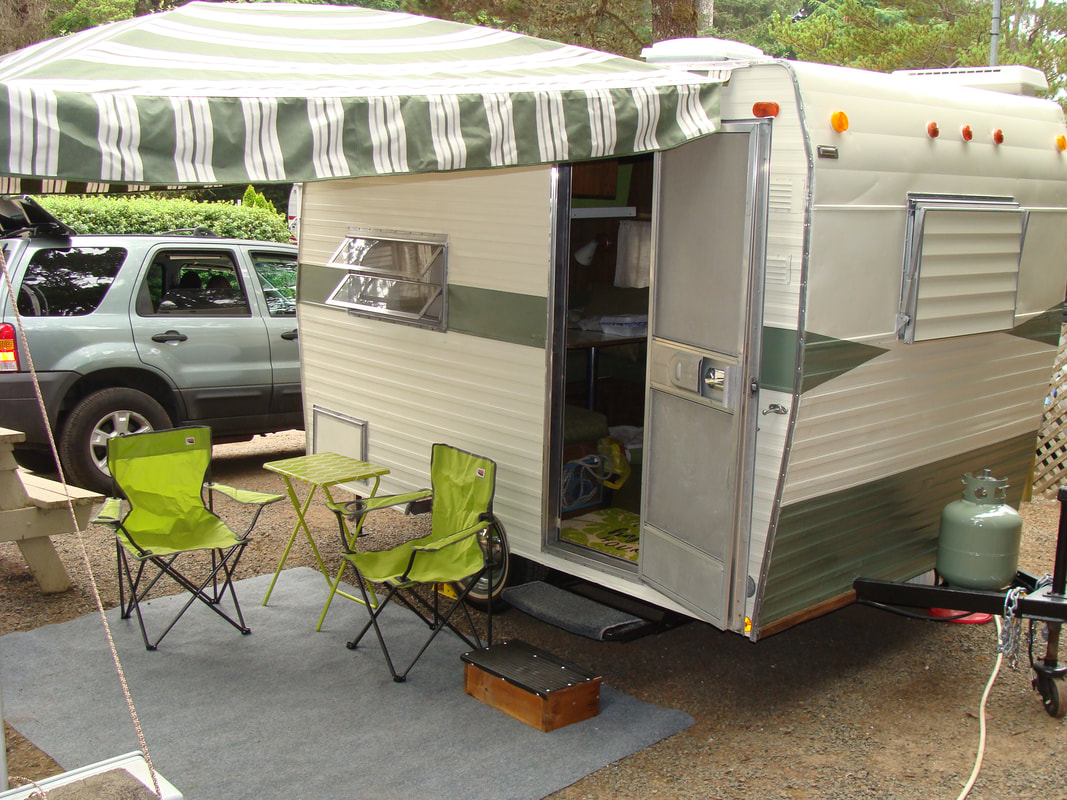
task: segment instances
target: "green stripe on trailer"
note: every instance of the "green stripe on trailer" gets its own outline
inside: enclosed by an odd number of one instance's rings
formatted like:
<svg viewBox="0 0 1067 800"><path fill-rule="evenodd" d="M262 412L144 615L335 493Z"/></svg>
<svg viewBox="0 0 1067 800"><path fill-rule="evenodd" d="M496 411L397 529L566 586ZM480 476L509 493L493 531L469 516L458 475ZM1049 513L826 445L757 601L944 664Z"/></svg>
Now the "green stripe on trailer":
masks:
<svg viewBox="0 0 1067 800"><path fill-rule="evenodd" d="M856 577L899 580L901 575L917 575L934 568L941 509L961 495L963 474L989 468L997 476L1009 478L1008 504L1018 507L1034 455L1035 435L1025 434L991 446L947 458L882 479L783 507L778 520L758 623L760 628L849 592Z"/></svg>

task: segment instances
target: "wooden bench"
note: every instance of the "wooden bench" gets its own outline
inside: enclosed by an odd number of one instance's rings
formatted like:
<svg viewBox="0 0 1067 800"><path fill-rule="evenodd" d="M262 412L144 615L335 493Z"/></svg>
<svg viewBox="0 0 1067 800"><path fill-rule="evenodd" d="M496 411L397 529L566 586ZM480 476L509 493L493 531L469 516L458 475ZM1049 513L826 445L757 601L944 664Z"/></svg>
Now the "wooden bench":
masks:
<svg viewBox="0 0 1067 800"><path fill-rule="evenodd" d="M25 439L21 432L0 428L0 542L15 542L43 593L63 592L71 587L71 582L49 536L69 533L85 529L94 506L103 501L102 495L69 485L65 492L63 484L18 469L12 452L14 444ZM73 521L68 503L68 494L75 513Z"/></svg>

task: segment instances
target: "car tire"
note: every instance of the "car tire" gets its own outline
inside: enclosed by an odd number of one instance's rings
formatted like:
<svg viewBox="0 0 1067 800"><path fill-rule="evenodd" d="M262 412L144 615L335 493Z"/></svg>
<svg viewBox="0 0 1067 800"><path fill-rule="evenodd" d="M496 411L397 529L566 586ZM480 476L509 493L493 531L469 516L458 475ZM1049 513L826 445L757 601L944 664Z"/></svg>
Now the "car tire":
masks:
<svg viewBox="0 0 1067 800"><path fill-rule="evenodd" d="M89 395L78 402L64 424L60 440L60 457L68 480L76 485L105 494L110 493L112 485L107 466L107 441L112 437L163 429L172 428L172 422L165 409L151 396L134 389L121 387L102 390Z"/></svg>

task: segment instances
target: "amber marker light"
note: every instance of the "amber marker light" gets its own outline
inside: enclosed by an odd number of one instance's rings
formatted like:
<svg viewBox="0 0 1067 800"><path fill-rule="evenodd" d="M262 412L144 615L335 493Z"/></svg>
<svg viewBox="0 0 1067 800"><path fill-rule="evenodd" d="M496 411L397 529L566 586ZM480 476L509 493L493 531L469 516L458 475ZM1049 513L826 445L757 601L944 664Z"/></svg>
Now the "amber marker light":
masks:
<svg viewBox="0 0 1067 800"><path fill-rule="evenodd" d="M1003 144L1004 140L1004 135L1002 129L997 128L992 133L992 138L994 143L998 145Z"/></svg>
<svg viewBox="0 0 1067 800"><path fill-rule="evenodd" d="M973 136L973 132L971 126L965 125L961 127L961 136L964 142L968 142L972 140Z"/></svg>
<svg viewBox="0 0 1067 800"><path fill-rule="evenodd" d="M1056 137L1055 141L1056 147L1060 152L1067 150L1067 136L1061 134Z"/></svg>
<svg viewBox="0 0 1067 800"><path fill-rule="evenodd" d="M849 129L849 122L847 114L842 111L834 111L830 117L830 124L834 131L838 133L842 133Z"/></svg>
<svg viewBox="0 0 1067 800"><path fill-rule="evenodd" d="M753 104L753 115L758 118L777 117L780 111L779 103L771 101L761 101Z"/></svg>
<svg viewBox="0 0 1067 800"><path fill-rule="evenodd" d="M938 125L936 121L927 122L926 131L930 138L936 138L939 136L940 132Z"/></svg>

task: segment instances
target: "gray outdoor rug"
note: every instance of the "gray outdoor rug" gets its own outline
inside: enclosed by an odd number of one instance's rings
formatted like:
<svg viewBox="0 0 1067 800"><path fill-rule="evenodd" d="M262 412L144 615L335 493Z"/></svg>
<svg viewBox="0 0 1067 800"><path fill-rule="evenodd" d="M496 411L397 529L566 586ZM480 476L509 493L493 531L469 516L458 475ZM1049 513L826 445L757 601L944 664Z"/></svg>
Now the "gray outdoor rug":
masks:
<svg viewBox="0 0 1067 800"><path fill-rule="evenodd" d="M541 798L691 725L689 714L647 704L603 686L600 716L544 734L463 693L460 654L468 648L450 632L442 633L401 685L392 682L373 636L351 652L344 645L364 611L339 597L321 633L313 631L328 590L320 573L302 567L282 573L267 608L260 604L271 576L252 578L236 584L252 634L244 637L197 602L154 652L145 651L135 620L119 621L117 610L107 612L155 768L191 800L262 800L312 797L318 800L418 798ZM4 719L67 770L139 749L98 614L72 621L0 637L0 676ZM406 609L388 608L385 629L398 642L421 640L424 628ZM146 610L150 631L182 597L154 600Z"/></svg>

